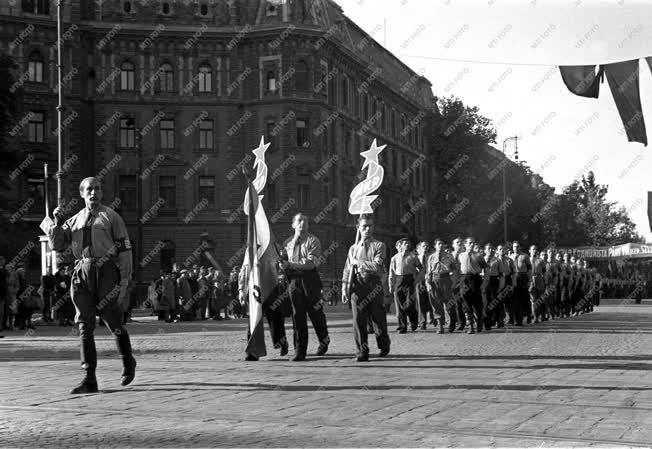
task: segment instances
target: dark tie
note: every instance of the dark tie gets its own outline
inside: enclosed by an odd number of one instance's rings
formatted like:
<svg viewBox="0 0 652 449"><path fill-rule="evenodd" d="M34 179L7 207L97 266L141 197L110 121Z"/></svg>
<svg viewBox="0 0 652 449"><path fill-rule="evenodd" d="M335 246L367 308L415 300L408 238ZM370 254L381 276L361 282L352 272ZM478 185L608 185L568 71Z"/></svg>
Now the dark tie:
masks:
<svg viewBox="0 0 652 449"><path fill-rule="evenodd" d="M300 237L296 237L294 245L293 247L292 262L298 263L300 258L300 247L301 241Z"/></svg>
<svg viewBox="0 0 652 449"><path fill-rule="evenodd" d="M82 255L84 257L92 257L92 226L94 219L93 215L89 210L87 217L83 230L83 234Z"/></svg>

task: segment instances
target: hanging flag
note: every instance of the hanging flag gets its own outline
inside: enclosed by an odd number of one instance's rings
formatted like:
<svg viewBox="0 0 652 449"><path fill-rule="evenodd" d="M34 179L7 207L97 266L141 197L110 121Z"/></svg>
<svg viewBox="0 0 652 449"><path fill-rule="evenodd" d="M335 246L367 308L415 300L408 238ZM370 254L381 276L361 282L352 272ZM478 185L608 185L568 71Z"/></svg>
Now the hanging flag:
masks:
<svg viewBox="0 0 652 449"><path fill-rule="evenodd" d="M598 98L603 71L600 65L597 73L594 65L587 66L559 66L562 79L567 88L573 93L579 96L594 98Z"/></svg>
<svg viewBox="0 0 652 449"><path fill-rule="evenodd" d="M652 191L649 191L648 194L648 215L650 230L651 233L652 231Z"/></svg>
<svg viewBox="0 0 652 449"><path fill-rule="evenodd" d="M245 352L257 357L266 356L266 350L264 338L263 311L262 305L277 285L278 279L277 263L280 257L277 251L274 239L261 200L263 196L259 194L266 184L267 170L264 154L270 144L265 144L262 137L259 147L252 151L256 157L253 167L257 169L256 177L253 181L249 180L244 202L244 210L248 218L248 227L247 248L242 268L248 273L249 325L250 336Z"/></svg>
<svg viewBox="0 0 652 449"><path fill-rule="evenodd" d="M645 125L639 91L639 60L634 60L605 65L605 74L629 141L642 143L647 147L647 139Z"/></svg>

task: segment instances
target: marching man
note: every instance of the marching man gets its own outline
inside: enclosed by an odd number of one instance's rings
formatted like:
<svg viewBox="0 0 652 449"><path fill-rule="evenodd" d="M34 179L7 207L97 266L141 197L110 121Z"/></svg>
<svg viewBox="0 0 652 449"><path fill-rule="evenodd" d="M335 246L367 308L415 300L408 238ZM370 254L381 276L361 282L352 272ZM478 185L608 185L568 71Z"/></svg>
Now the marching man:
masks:
<svg viewBox="0 0 652 449"><path fill-rule="evenodd" d="M84 179L80 184L80 196L85 200L85 207L70 219L64 220L62 208L58 207L54 210L54 224L48 232L50 243L56 252L63 252L71 246L75 262L72 278L71 295L76 311L75 321L79 326L81 345L80 351L82 367L86 372L84 379L70 392L74 394L99 392L95 374L97 358L94 334L96 315L100 316L114 335L123 363L121 385L125 386L131 383L135 376L136 361L133 356L128 332L122 324L122 310L120 304L127 302L127 289L132 269L132 259L131 246L124 221L114 210L101 204L102 196L102 187L99 179L92 177Z"/></svg>

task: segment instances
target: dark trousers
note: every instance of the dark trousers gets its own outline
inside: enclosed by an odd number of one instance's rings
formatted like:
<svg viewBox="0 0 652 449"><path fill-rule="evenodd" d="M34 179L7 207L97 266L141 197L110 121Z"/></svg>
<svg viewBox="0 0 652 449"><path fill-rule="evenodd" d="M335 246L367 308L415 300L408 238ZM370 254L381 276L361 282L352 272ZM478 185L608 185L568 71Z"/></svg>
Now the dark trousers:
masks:
<svg viewBox="0 0 652 449"><path fill-rule="evenodd" d="M460 275L458 275L452 279L451 285L451 294L446 304L449 316L449 328L455 327L455 324L459 322L461 326L465 326L466 322L464 311L464 300L462 290L462 283Z"/></svg>
<svg viewBox="0 0 652 449"><path fill-rule="evenodd" d="M371 277L354 281L351 297L351 306L353 318L353 326L357 355L368 355L369 351L367 325L370 320L372 324L378 347L381 350L389 350L390 344L390 339L387 330L387 323L386 314L383 303L384 291L379 277Z"/></svg>
<svg viewBox="0 0 652 449"><path fill-rule="evenodd" d="M461 293L463 293L464 305L464 310L469 316L471 318L475 317L479 326L482 322L483 316L483 310L481 291L482 280L480 274L461 274Z"/></svg>
<svg viewBox="0 0 652 449"><path fill-rule="evenodd" d="M128 333L122 322L123 312L118 302L118 296L120 285L120 276L118 267L110 260L99 266L92 262L77 261L72 277L71 296L76 312L75 321L79 326L81 345L81 362L84 369L94 371L97 363L94 335L96 317L98 314L116 338L118 349L124 361L131 357L131 347Z"/></svg>
<svg viewBox="0 0 652 449"><path fill-rule="evenodd" d="M499 276L490 276L483 280L482 294L483 304L483 316L486 318L484 323L486 327L490 327L496 324L499 320L501 315L505 315L503 311L501 314L502 302L498 297L500 280Z"/></svg>
<svg viewBox="0 0 652 449"><path fill-rule="evenodd" d="M517 273L516 284L513 296L512 297L512 311L515 324L521 325L523 321L523 318L530 315L531 306L528 289L528 281L529 281L527 273Z"/></svg>
<svg viewBox="0 0 652 449"><path fill-rule="evenodd" d="M416 283L415 290L416 298L416 302L418 310L418 321L421 326L425 326L428 321L428 315L433 316L433 309L432 309L427 290L425 281L421 281Z"/></svg>
<svg viewBox="0 0 652 449"><path fill-rule="evenodd" d="M418 322L418 315L414 293L415 289L414 280L414 275L402 275L397 277L397 284L395 288L394 295L398 321L398 328L401 330L407 330L408 319L413 330L417 328Z"/></svg>
<svg viewBox="0 0 652 449"><path fill-rule="evenodd" d="M430 285L431 289L429 297L431 306L434 311L434 315L440 327L444 326L445 318L445 309L448 313L449 317L449 324L455 323L458 319L452 315L456 315L455 306L449 307L447 303L451 297L451 280L449 275L436 275L432 277Z"/></svg>
<svg viewBox="0 0 652 449"><path fill-rule="evenodd" d="M271 337L274 348L280 348L285 343L287 343L287 339L285 329L285 318L281 307L272 305L272 306L264 309L264 314L268 322Z"/></svg>
<svg viewBox="0 0 652 449"><path fill-rule="evenodd" d="M319 298L308 297L304 289L302 279L298 276L289 279L288 290L290 301L292 305L292 312L294 335L294 346L297 353L305 355L307 351L308 341L308 337L307 316L309 316L321 345L329 343L324 343L328 338L328 332L326 320L322 307L315 306L319 303Z"/></svg>

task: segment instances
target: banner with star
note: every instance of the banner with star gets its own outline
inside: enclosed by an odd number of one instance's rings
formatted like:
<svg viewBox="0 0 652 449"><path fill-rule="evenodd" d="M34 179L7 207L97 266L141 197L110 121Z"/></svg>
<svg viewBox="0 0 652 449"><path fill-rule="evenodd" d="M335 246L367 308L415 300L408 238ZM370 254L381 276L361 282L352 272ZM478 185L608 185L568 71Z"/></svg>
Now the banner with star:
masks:
<svg viewBox="0 0 652 449"><path fill-rule="evenodd" d="M380 164L378 158L379 153L386 148L386 144L378 147L376 139L374 139L370 149L361 153L365 159L361 171L368 167L366 178L354 187L350 195L348 211L354 215L369 214L373 213L372 203L379 195L370 195L382 185L384 174L384 169Z"/></svg>
<svg viewBox="0 0 652 449"><path fill-rule="evenodd" d="M258 148L252 150L256 158L253 166L256 170L255 180L249 180L244 202L244 211L248 218L248 228L247 249L241 270L248 275L247 284L249 303L249 336L246 353L256 357L266 356L263 321L263 303L271 294L278 282L278 267L276 262L280 259L264 208L261 201L263 197L260 193L266 184L267 174L267 166L265 162L265 152L270 145L269 143L265 144L263 136Z"/></svg>

